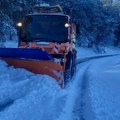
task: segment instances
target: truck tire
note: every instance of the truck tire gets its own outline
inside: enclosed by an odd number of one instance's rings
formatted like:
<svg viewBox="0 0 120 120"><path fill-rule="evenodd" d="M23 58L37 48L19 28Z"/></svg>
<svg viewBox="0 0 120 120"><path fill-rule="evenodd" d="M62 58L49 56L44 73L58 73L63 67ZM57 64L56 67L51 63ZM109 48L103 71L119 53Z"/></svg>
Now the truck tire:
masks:
<svg viewBox="0 0 120 120"><path fill-rule="evenodd" d="M75 74L76 70L76 54L72 55L72 66L71 75L73 76Z"/></svg>
<svg viewBox="0 0 120 120"><path fill-rule="evenodd" d="M67 55L67 59L66 57L67 61L66 62L66 66L64 74L64 81L66 84L69 80L70 82L70 80L72 76L71 72L72 74L72 66L73 62L72 64L73 60L72 62L72 56L71 52Z"/></svg>

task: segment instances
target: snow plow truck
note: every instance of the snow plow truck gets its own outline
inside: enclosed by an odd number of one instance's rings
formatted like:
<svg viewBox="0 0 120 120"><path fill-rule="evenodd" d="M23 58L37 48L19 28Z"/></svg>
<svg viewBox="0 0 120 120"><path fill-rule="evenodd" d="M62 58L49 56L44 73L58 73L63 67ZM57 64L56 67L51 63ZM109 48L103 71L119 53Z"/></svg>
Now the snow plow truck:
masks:
<svg viewBox="0 0 120 120"><path fill-rule="evenodd" d="M18 28L18 37L19 39L18 44L18 48L0 48L0 58L4 60L9 64L7 65L13 66L17 68L24 68L34 73L39 74L45 74L50 76L54 78L61 87L63 88L66 82L69 81L74 74L76 69L76 52L77 52L75 47L76 39L76 27L74 23L72 23L71 17L65 14L64 15L62 8L58 5L54 6L44 5L38 5L34 7L34 11L31 13L26 15L23 19L22 21L17 24Z"/></svg>

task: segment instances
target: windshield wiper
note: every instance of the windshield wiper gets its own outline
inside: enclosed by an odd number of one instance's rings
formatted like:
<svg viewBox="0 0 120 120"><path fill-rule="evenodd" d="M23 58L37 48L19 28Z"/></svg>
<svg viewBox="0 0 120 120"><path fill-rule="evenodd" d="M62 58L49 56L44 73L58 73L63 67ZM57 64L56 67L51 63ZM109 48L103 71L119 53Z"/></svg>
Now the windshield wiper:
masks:
<svg viewBox="0 0 120 120"><path fill-rule="evenodd" d="M32 41L38 42L41 41L48 41L49 43L50 39L48 38L32 38Z"/></svg>

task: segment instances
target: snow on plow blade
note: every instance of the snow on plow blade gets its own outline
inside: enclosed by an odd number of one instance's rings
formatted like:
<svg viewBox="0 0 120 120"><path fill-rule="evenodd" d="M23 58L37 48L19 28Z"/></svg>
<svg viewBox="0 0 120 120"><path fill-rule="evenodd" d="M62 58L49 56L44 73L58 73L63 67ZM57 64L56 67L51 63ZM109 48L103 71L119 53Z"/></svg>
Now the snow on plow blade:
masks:
<svg viewBox="0 0 120 120"><path fill-rule="evenodd" d="M0 58L6 61L9 65L19 68L24 68L34 73L39 74L45 74L50 76L56 79L58 83L62 88L64 84L63 83L63 68L61 64L57 63L55 63L51 55L46 52L39 49L33 49L17 48L0 48Z"/></svg>

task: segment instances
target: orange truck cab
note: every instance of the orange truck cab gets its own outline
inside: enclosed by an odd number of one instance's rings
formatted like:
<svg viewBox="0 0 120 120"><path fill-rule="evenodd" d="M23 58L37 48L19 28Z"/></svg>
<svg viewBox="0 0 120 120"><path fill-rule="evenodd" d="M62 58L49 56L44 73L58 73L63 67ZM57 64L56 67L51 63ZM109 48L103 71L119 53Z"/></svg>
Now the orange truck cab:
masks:
<svg viewBox="0 0 120 120"><path fill-rule="evenodd" d="M26 16L21 23L18 23L19 30L18 35L19 33L19 40L18 47L21 48L28 48L30 49L35 48L43 50L41 51L45 51L49 54L54 58L55 63L59 64L62 68L62 73L64 81L64 83L69 80L70 80L73 75L74 75L76 68L76 52L77 52L75 47L76 41L76 27L74 23L72 23L70 16L64 14L60 6L43 6L39 5L41 6L35 6L33 13L26 15Z"/></svg>

